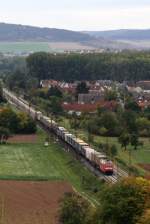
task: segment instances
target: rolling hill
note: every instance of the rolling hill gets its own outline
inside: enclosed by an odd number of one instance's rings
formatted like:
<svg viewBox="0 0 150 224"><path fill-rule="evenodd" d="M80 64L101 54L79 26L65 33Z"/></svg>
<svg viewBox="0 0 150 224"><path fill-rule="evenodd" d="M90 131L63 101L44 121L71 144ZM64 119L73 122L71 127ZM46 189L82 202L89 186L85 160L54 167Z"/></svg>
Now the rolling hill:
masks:
<svg viewBox="0 0 150 224"><path fill-rule="evenodd" d="M43 28L25 25L10 24L4 23L0 23L0 52L22 52L51 51L55 51L57 52L67 50L83 50L106 49L120 50L127 49L139 49L140 44L134 45L136 44L131 42L123 41L123 33L127 36L129 32L123 31L117 31L95 32L77 32L63 29L49 28ZM134 36L138 36L137 32ZM148 33L147 36L148 39Z"/></svg>
<svg viewBox="0 0 150 224"><path fill-rule="evenodd" d="M102 31L86 31L85 33L90 35L94 37L99 37L108 38L112 40L134 40L138 41L143 40L150 40L150 29L143 30L137 29L138 30L120 29L122 30L118 30Z"/></svg>
<svg viewBox="0 0 150 224"><path fill-rule="evenodd" d="M87 34L67 30L50 28L41 28L37 27L20 25L12 24L0 23L0 41L10 42L15 41L13 42L24 41L33 41L38 42L36 41L45 42L61 42L74 42L89 41L94 39L94 38Z"/></svg>
<svg viewBox="0 0 150 224"><path fill-rule="evenodd" d="M115 41L120 43L121 44L127 44L125 45L127 49L135 49L140 50L144 49L149 50L150 48L150 29L141 30L139 29L120 29L122 30L117 30L99 31L89 31L83 32L90 35L92 36L90 37L101 38L106 38L104 39Z"/></svg>

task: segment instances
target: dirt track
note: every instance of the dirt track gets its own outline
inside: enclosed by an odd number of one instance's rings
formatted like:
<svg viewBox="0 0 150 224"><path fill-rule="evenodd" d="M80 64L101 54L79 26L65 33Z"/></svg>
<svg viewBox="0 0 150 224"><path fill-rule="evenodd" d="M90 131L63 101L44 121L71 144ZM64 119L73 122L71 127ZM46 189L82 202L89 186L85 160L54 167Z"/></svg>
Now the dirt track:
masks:
<svg viewBox="0 0 150 224"><path fill-rule="evenodd" d="M57 216L59 201L62 197L64 193L72 191L71 187L68 183L62 182L37 182L15 181L0 181L0 219L1 223L6 224L57 224Z"/></svg>

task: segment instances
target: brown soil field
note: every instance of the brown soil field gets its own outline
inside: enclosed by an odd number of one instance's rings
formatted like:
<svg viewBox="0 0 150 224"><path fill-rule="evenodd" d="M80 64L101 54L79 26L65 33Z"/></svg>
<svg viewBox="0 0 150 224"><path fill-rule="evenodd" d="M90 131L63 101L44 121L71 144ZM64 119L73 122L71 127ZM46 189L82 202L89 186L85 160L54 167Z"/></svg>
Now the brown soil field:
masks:
<svg viewBox="0 0 150 224"><path fill-rule="evenodd" d="M10 143L36 143L37 141L37 135L35 134L31 134L33 135L16 135L9 138L8 141Z"/></svg>
<svg viewBox="0 0 150 224"><path fill-rule="evenodd" d="M72 187L68 183L64 182L40 182L18 181L0 181L0 217L1 223L6 224L58 224L58 215L59 203L65 192L72 192Z"/></svg>
<svg viewBox="0 0 150 224"><path fill-rule="evenodd" d="M81 44L83 43L69 42L50 42L49 45L50 49L63 50L93 50L96 48L86 45Z"/></svg>

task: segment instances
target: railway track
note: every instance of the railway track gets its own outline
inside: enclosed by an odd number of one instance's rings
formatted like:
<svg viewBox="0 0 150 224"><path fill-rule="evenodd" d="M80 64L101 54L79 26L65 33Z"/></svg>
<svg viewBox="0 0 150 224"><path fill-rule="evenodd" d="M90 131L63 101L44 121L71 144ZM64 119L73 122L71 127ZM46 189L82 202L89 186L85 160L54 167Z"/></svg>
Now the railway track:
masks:
<svg viewBox="0 0 150 224"><path fill-rule="evenodd" d="M113 175L106 175L101 172L96 168L88 161L83 157L76 152L75 151L71 146L66 143L61 139L58 139L59 143L62 145L64 150L69 151L75 155L76 153L76 155L80 161L81 162L96 176L100 179L102 179L109 183L115 183L122 178L127 177L128 177L128 173L120 168L121 167L116 166L114 167L114 171ZM38 125L45 131L46 131L48 135L53 134L54 137L55 135L55 138L58 138L50 129L45 127L38 121L37 120ZM15 104L9 100L7 99L10 104L13 105L19 109L17 104ZM17 99L21 101L19 98Z"/></svg>
<svg viewBox="0 0 150 224"><path fill-rule="evenodd" d="M38 124L48 135L53 135L54 138L56 142L58 142L63 146L63 150L73 154L81 163L97 177L102 180L106 181L108 183L114 184L119 180L122 178L127 177L128 177L128 173L123 170L120 168L116 166L115 166L113 175L106 175L101 172L96 168L88 161L82 156L78 154L77 153L71 146L66 143L61 139L58 139L58 138L55 133L50 131L49 129L45 127L39 121Z"/></svg>

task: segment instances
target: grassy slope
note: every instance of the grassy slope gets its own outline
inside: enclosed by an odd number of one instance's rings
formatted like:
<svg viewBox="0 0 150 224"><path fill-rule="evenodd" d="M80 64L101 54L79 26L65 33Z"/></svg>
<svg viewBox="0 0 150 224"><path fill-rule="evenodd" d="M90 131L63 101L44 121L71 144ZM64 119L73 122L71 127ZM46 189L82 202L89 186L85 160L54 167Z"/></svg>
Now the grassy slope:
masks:
<svg viewBox="0 0 150 224"><path fill-rule="evenodd" d="M0 179L6 179L29 180L65 180L71 183L75 189L84 195L88 198L95 203L95 196L93 196L91 190L86 189L82 182L83 176L90 180L94 180L95 182L95 177L79 162L72 157L74 156L63 151L60 145L51 141L50 145L46 148L43 143L44 139L40 136L38 144L16 144L4 145L0 146ZM102 184L99 181L98 184Z"/></svg>

